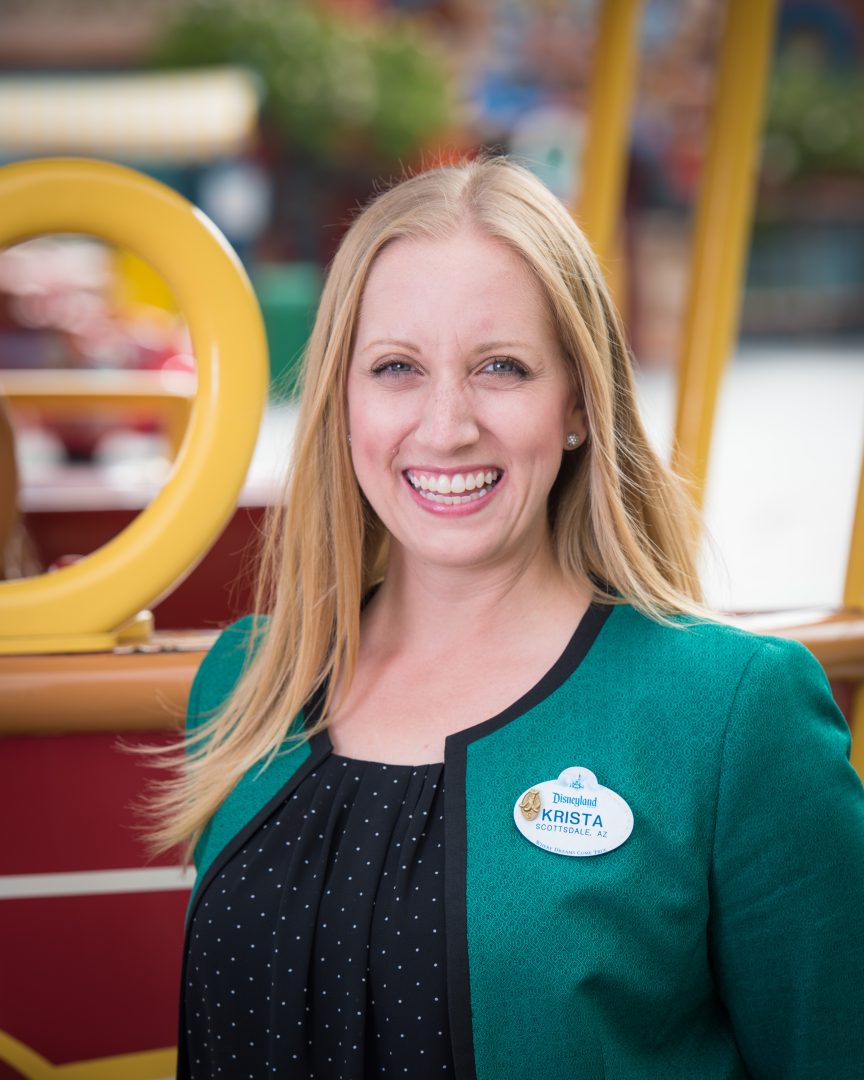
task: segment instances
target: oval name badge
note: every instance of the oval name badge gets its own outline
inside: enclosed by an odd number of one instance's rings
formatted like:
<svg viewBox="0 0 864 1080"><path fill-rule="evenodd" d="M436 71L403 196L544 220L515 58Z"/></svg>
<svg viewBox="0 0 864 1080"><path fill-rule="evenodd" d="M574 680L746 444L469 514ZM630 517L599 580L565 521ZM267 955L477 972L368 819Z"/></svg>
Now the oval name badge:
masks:
<svg viewBox="0 0 864 1080"><path fill-rule="evenodd" d="M570 767L562 772L557 779L543 782L527 789L519 796L514 807L514 822L523 836L538 847L556 854L571 856L593 856L611 851L623 844L631 834L634 823L633 813L627 802L615 792L599 784L593 772L581 767Z"/></svg>

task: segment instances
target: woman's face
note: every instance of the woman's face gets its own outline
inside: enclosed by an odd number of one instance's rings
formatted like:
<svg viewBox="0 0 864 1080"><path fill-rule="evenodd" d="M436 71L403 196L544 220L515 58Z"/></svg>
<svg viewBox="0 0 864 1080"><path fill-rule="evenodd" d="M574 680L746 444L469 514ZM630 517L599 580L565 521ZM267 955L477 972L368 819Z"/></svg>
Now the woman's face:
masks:
<svg viewBox="0 0 864 1080"><path fill-rule="evenodd" d="M520 258L504 244L467 228L446 240L402 239L385 248L372 267L363 296L347 384L347 407L354 471L366 497L393 539L407 559L448 566L482 566L534 558L549 542L547 504L569 431L585 437L584 418L538 283Z"/></svg>

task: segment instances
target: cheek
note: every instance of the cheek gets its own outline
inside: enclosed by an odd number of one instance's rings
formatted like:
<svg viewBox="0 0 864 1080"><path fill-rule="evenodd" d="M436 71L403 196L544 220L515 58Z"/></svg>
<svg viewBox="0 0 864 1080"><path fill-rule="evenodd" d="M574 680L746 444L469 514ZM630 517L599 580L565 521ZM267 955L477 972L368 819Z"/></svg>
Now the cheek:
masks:
<svg viewBox="0 0 864 1080"><path fill-rule="evenodd" d="M349 394L347 413L349 429L352 437L352 448L356 463L360 454L366 462L377 460L380 464L395 456L411 425L406 409L396 407L391 403L383 402L375 395L364 395L360 393Z"/></svg>
<svg viewBox="0 0 864 1080"><path fill-rule="evenodd" d="M396 451L385 441L380 438L380 432L373 432L366 426L352 428L351 456L357 483L369 503L379 512L382 499L389 499L392 495L392 485L401 479L393 467L393 459Z"/></svg>
<svg viewBox="0 0 864 1080"><path fill-rule="evenodd" d="M388 469L399 450L401 443L399 432L379 425L373 428L370 424L368 416L365 415L351 425L351 453L358 476L371 477L377 472Z"/></svg>
<svg viewBox="0 0 864 1080"><path fill-rule="evenodd" d="M542 407L542 403L537 410L527 414L524 410L518 413L499 417L495 430L500 434L502 443L520 458L527 462L543 462L563 451L564 440L567 428L565 415L559 407L553 406Z"/></svg>

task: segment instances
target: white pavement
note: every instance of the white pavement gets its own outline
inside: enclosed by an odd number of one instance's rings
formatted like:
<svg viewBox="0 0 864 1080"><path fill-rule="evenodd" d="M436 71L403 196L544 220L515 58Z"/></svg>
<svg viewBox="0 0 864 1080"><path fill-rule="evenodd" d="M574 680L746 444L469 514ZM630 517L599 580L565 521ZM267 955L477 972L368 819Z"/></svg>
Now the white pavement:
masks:
<svg viewBox="0 0 864 1080"><path fill-rule="evenodd" d="M708 532L713 541L704 552L704 580L711 604L726 611L835 605L841 598L864 439L864 342L845 345L775 344L742 347L726 375L716 420L705 509ZM672 373L643 372L637 376L644 417L656 444L668 451L674 417L674 390Z"/></svg>

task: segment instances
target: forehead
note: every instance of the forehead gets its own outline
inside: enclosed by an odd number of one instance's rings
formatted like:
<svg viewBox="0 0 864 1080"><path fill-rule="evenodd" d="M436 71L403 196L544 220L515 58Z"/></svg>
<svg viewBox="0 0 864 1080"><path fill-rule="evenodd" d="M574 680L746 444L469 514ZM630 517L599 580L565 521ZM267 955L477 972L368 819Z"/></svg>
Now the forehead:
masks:
<svg viewBox="0 0 864 1080"><path fill-rule="evenodd" d="M403 238L392 242L378 255L368 275L361 303L357 334L358 343L379 336L402 337L410 334L437 338L450 331L507 337L522 337L529 331L547 338L552 332L547 303L541 286L522 258L504 242L467 228L443 239Z"/></svg>

